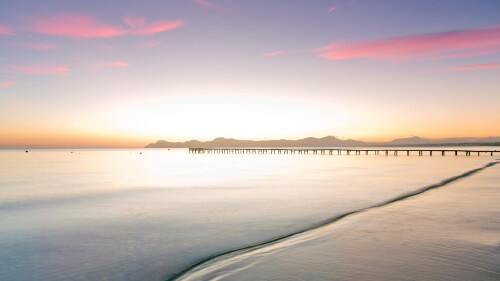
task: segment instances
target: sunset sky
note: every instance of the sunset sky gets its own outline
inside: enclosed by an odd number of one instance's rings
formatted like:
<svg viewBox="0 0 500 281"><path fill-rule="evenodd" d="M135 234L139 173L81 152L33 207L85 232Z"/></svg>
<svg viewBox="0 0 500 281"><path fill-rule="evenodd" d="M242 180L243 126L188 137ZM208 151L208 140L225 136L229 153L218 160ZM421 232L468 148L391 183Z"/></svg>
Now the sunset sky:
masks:
<svg viewBox="0 0 500 281"><path fill-rule="evenodd" d="M0 147L19 146L143 146L156 140L183 141L192 139L209 140L219 136L246 139L271 139L333 136L371 141L387 140L398 137L473 137L500 136L500 0L402 1L347 0L329 1L254 0L240 1L216 0L148 0L54 1L0 0Z"/></svg>

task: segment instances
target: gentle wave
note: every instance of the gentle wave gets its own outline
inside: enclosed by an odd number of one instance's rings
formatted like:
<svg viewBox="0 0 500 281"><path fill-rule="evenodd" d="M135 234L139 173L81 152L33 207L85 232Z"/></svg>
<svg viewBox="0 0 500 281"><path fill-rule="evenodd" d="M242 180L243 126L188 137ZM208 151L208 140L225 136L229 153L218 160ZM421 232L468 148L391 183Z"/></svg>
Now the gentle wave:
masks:
<svg viewBox="0 0 500 281"><path fill-rule="evenodd" d="M291 244L297 243L308 238L301 239L301 235L305 234L313 230L321 228L336 222L346 217L351 215L386 206L421 194L434 189L442 187L461 179L471 176L476 173L500 163L500 161L495 161L487 164L479 168L471 170L456 176L444 180L436 184L430 185L420 189L399 196L375 205L357 210L345 213L317 223L307 228L295 232L280 236L264 242L236 249L213 255L209 257L205 258L185 269L173 276L166 279L167 281L180 280L190 280L197 277L203 276L205 272L209 273L215 271L219 268L223 268L225 265L230 264L241 257L263 248L270 247L278 243L282 243L292 239L294 240Z"/></svg>

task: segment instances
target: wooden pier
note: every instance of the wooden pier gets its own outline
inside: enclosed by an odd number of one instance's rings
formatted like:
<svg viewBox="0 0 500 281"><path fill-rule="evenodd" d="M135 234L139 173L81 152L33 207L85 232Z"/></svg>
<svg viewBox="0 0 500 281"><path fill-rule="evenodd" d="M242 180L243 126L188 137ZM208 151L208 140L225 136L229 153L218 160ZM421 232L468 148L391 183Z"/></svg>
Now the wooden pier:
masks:
<svg viewBox="0 0 500 281"><path fill-rule="evenodd" d="M452 155L456 156L460 155L469 156L473 155L482 156L480 155L492 156L497 155L500 151L494 150L475 150L453 149L413 149L415 148L409 149L375 148L189 148L189 153L196 154L309 154L332 155L392 155L396 156L401 155L411 156L409 155L428 156L439 155L443 156L448 155Z"/></svg>

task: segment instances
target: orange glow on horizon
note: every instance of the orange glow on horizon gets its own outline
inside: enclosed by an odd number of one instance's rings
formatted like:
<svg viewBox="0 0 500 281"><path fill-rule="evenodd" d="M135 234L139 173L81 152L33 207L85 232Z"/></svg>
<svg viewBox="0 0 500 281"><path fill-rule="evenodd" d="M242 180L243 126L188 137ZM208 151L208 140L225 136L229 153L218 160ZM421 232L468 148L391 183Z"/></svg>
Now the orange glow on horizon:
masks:
<svg viewBox="0 0 500 281"><path fill-rule="evenodd" d="M478 120L470 121L457 118L441 118L438 123L433 116L426 116L418 120L407 118L394 119L391 112L384 114L376 114L368 107L359 107L339 106L328 102L320 103L298 97L294 98L240 95L184 95L165 98L155 98L135 100L110 107L96 108L89 115L75 114L66 118L48 119L44 125L27 122L10 123L0 128L0 147L143 147L158 140L181 142L192 140L208 141L218 137L232 138L246 140L299 139L309 137L335 136L340 139L351 139L369 142L381 142L399 138L417 136L426 138L473 137L500 136L500 131L494 118L485 115L480 119L481 126L476 125Z"/></svg>

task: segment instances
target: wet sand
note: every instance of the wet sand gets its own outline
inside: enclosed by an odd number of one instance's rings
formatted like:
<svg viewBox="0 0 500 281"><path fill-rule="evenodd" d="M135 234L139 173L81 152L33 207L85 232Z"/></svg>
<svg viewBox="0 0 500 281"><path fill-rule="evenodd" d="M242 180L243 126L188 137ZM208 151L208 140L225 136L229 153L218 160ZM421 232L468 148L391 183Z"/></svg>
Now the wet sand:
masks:
<svg viewBox="0 0 500 281"><path fill-rule="evenodd" d="M218 257L180 276L177 280L380 280L500 280L500 186L500 165L496 165L440 187L406 199L351 215L328 225L271 244Z"/></svg>

